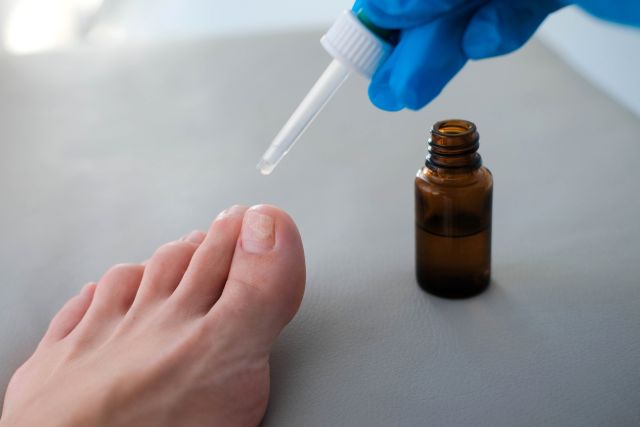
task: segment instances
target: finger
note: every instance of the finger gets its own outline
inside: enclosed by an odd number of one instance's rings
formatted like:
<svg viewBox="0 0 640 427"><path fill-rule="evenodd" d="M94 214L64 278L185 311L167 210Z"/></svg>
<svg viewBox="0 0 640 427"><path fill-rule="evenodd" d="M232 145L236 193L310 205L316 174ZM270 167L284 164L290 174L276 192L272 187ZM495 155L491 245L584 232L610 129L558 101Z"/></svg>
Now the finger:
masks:
<svg viewBox="0 0 640 427"><path fill-rule="evenodd" d="M525 44L549 14L562 7L559 0L543 0L527 2L521 1L516 2L512 1L494 0L481 8L474 14L468 26L463 39L463 48L467 56L472 59L479 59L501 55L512 52Z"/></svg>
<svg viewBox="0 0 640 427"><path fill-rule="evenodd" d="M637 27L640 26L640 3L636 0L624 0L613 2L598 0L578 0L574 2L586 11L597 17L623 24Z"/></svg>
<svg viewBox="0 0 640 427"><path fill-rule="evenodd" d="M462 14L469 10L475 10L487 2L487 0L358 0L354 6L354 11L356 7L362 7L366 16L377 25L385 28L398 29L405 29L413 27L420 26L450 14Z"/></svg>
<svg viewBox="0 0 640 427"><path fill-rule="evenodd" d="M456 15L445 17L423 26L402 31L400 42L390 57L374 75L369 90L370 99L375 105L384 110L395 111L404 108L418 110L433 100L464 65L467 59L461 47L462 35L469 17Z"/></svg>

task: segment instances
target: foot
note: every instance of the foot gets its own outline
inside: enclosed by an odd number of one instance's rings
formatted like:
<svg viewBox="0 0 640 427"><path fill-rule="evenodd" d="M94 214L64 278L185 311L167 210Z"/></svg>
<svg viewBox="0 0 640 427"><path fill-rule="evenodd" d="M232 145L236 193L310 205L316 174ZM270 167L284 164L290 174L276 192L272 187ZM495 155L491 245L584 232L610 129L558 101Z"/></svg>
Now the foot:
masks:
<svg viewBox="0 0 640 427"><path fill-rule="evenodd" d="M269 391L269 354L274 340L297 311L303 294L305 271L303 249L295 223L283 212L271 206L248 208L236 206L222 213L213 223L208 232L194 232L182 239L160 247L145 265L118 265L109 270L97 284L90 284L68 302L54 318L33 356L14 375L7 390L0 426L152 426L257 425L265 412Z"/></svg>

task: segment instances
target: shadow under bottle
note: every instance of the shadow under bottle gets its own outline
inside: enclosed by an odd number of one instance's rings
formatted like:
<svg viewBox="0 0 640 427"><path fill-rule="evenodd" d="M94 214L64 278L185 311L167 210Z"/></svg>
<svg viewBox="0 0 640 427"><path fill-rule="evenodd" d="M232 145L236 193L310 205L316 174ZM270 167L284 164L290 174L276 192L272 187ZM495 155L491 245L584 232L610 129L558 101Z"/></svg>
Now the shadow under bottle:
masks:
<svg viewBox="0 0 640 427"><path fill-rule="evenodd" d="M432 129L425 166L418 173L415 181L416 217L416 274L419 285L427 292L444 298L467 298L483 292L489 286L491 275L491 236L493 179L490 171L482 165L482 160L477 151L479 147L479 136L475 124L462 120L447 120L435 124Z"/></svg>

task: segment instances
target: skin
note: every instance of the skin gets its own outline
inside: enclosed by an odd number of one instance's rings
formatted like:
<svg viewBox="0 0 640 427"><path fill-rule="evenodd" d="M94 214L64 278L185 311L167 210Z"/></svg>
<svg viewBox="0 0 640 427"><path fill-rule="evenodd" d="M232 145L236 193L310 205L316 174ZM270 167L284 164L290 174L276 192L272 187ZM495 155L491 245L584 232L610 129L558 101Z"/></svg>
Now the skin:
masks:
<svg viewBox="0 0 640 427"><path fill-rule="evenodd" d="M98 282L87 285L58 312L32 357L14 375L7 390L0 426L196 426L209 425L242 426L259 424L265 412L269 394L269 356L274 340L298 310L304 290L305 267L302 243L294 222L286 213L272 206L243 207L235 206L220 214L207 233L196 231L180 240L164 245L144 264L118 265L109 270Z"/></svg>

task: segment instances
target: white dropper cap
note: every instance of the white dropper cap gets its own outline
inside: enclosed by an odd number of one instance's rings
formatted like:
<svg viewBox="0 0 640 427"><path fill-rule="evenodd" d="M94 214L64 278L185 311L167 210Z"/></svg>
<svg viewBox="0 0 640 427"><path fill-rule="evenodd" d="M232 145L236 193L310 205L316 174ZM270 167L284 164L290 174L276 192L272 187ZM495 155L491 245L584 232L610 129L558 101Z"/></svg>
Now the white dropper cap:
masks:
<svg viewBox="0 0 640 427"><path fill-rule="evenodd" d="M327 69L313 87L275 138L257 166L263 175L269 175L288 152L348 77L350 73L354 71L370 79L379 66L384 62L393 49L392 45L373 33L350 9L342 13L321 40L323 46L334 59Z"/></svg>
<svg viewBox="0 0 640 427"><path fill-rule="evenodd" d="M328 31L321 39L321 43L330 55L352 71L355 71L370 79L381 64L388 56L393 48L390 44L376 35L350 10L345 10Z"/></svg>

